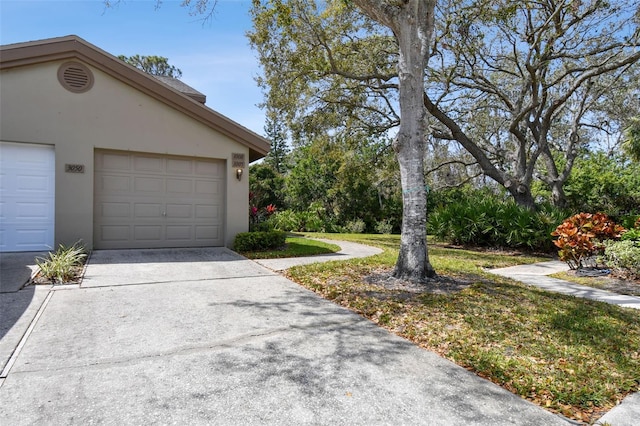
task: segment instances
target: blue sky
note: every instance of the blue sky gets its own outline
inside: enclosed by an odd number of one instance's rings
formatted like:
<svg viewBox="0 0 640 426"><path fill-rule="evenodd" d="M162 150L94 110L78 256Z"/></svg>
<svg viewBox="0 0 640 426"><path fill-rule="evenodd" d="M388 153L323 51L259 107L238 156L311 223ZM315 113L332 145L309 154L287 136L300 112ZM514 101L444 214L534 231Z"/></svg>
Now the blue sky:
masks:
<svg viewBox="0 0 640 426"><path fill-rule="evenodd" d="M155 0L121 0L117 6L106 9L103 0L0 0L0 44L8 44L74 34L114 55L157 55L169 58L169 62L182 70L182 80L207 96L207 106L223 114L259 134L264 134L264 114L257 106L263 99L262 93L255 83L254 77L260 73L257 55L249 46L245 33L252 28L249 14L250 0L219 0L212 19L203 24L201 16L191 16L188 8L180 6L181 0L163 0L158 10Z"/></svg>

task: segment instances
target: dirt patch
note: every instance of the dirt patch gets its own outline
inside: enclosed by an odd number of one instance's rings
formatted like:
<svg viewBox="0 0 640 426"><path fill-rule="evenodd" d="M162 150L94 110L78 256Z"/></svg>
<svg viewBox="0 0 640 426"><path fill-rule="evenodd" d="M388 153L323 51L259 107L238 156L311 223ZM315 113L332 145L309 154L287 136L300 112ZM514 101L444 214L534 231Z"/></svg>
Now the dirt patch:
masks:
<svg viewBox="0 0 640 426"><path fill-rule="evenodd" d="M392 276L390 270L378 270L373 273L364 277L364 281L369 284L381 287L387 290L402 292L412 295L423 293L444 294L448 294L458 292L468 287L478 280L464 279L440 275L423 282L417 282L399 279Z"/></svg>
<svg viewBox="0 0 640 426"><path fill-rule="evenodd" d="M64 282L58 282L52 279L45 277L39 272L29 281L28 285L58 285L79 284L82 280L84 272L84 265L79 265L81 266L73 267L73 278L68 280Z"/></svg>

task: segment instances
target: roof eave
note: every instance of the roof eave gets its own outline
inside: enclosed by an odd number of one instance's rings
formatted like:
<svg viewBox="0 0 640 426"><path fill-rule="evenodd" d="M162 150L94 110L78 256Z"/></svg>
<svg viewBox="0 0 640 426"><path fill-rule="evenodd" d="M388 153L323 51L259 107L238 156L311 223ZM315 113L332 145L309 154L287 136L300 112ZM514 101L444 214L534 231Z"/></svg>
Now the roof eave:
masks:
<svg viewBox="0 0 640 426"><path fill-rule="evenodd" d="M52 39L0 46L0 70L73 58L81 60L98 69L117 78L121 81L164 103L240 143L249 149L249 161L252 162L264 157L269 152L270 146L268 140L197 101L161 82L132 66L125 63L114 56L76 36L71 35Z"/></svg>

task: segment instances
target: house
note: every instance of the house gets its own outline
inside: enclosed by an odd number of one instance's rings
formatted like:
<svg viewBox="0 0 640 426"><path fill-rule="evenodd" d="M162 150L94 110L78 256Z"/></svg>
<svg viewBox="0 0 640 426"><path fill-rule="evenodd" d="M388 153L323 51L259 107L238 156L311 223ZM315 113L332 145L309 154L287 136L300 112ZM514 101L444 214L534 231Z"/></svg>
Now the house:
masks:
<svg viewBox="0 0 640 426"><path fill-rule="evenodd" d="M236 234L248 230L248 163L266 156L270 146L267 140L204 105L204 96L181 82L155 78L133 67L82 39L74 35L57 38L0 46L0 252L45 250L82 240L88 248L101 249L231 246Z"/></svg>

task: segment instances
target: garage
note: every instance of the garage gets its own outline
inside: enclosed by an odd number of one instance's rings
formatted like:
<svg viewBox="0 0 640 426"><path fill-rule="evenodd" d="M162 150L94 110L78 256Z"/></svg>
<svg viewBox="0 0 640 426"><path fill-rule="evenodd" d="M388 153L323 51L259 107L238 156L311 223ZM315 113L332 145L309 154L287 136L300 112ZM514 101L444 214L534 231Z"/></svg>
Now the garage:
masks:
<svg viewBox="0 0 640 426"><path fill-rule="evenodd" d="M0 251L6 252L50 250L54 246L55 204L55 155L53 146L34 144L0 142Z"/></svg>
<svg viewBox="0 0 640 426"><path fill-rule="evenodd" d="M94 205L94 248L102 249L184 247L224 246L224 238L225 160L103 150L95 150Z"/></svg>
<svg viewBox="0 0 640 426"><path fill-rule="evenodd" d="M76 36L61 37L0 46L0 141L5 141L2 168L2 232L1 250L42 250L79 241L89 249L154 248L233 246L235 236L249 229L249 164L264 157L271 147L268 140L207 106L205 95L175 79L159 79L129 65L118 58Z"/></svg>

